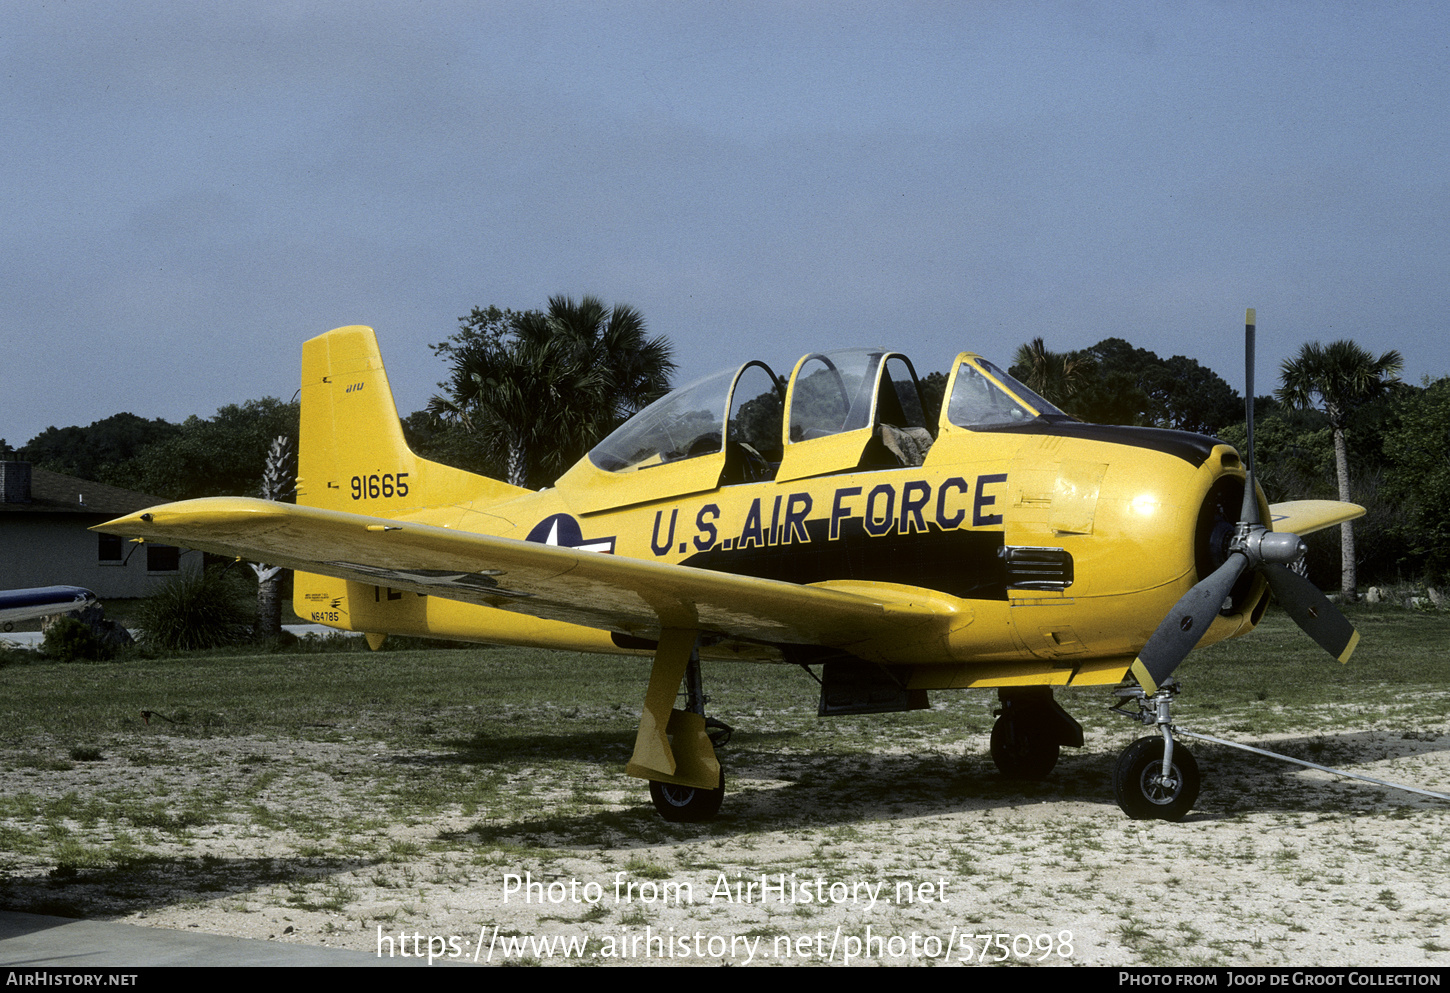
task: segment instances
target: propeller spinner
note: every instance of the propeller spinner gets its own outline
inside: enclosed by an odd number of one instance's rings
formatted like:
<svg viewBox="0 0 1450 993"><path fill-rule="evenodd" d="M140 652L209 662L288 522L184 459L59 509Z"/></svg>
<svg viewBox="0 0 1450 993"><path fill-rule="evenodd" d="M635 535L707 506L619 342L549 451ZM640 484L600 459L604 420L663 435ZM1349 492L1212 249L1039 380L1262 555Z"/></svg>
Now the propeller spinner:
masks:
<svg viewBox="0 0 1450 993"><path fill-rule="evenodd" d="M1347 662L1359 640L1356 630L1316 586L1287 567L1304 553L1304 543L1297 534L1272 532L1261 520L1254 469L1254 425L1253 421L1255 310L1249 309L1246 316L1246 385L1247 469L1242 506L1225 562L1182 597L1159 625L1129 669L1147 694L1153 694L1198 643L1246 570L1259 570L1280 603L1299 626L1324 649L1341 662Z"/></svg>

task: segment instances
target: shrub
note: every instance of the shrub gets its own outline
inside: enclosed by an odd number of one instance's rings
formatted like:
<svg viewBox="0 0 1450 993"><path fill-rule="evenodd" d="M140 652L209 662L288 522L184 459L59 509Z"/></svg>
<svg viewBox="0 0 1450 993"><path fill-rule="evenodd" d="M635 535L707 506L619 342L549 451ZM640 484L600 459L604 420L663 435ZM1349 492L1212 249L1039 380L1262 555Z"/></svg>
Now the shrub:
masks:
<svg viewBox="0 0 1450 993"><path fill-rule="evenodd" d="M178 576L162 587L142 604L136 619L143 630L145 643L152 648L173 651L207 649L234 643L248 637L251 617L246 595L225 571L213 569Z"/></svg>
<svg viewBox="0 0 1450 993"><path fill-rule="evenodd" d="M114 651L95 632L89 625L73 617L65 617L48 626L42 644L43 654L68 662L80 660L97 661L110 658Z"/></svg>

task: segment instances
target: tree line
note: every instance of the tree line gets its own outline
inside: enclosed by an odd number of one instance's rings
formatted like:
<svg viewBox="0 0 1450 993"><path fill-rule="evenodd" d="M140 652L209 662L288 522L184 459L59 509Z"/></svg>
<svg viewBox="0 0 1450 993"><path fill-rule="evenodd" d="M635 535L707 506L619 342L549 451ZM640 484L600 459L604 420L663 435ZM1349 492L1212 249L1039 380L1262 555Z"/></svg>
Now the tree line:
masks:
<svg viewBox="0 0 1450 993"><path fill-rule="evenodd" d="M1368 515L1353 525L1357 541L1340 544L1331 534L1311 539L1311 574L1324 586L1344 576L1346 585L1424 578L1436 582L1450 574L1450 376L1416 386L1397 381L1398 355L1373 355L1351 342L1308 345L1281 369L1277 390L1254 399L1258 477L1270 501L1313 498L1348 499L1368 507ZM432 346L444 369L440 390L426 408L403 419L404 435L421 456L531 488L550 484L617 425L669 390L674 364L669 340L648 334L638 310L559 295L538 311L475 307L446 341ZM171 499L260 494L269 449L280 435L296 445L299 412L297 403L266 396L176 424L121 413L85 427L47 428L17 453L42 468ZM1079 352L1053 353L1040 338L1022 345L1012 357L1011 373L1066 412L1087 422L1168 427L1219 437L1244 450L1244 400L1217 373L1182 355L1165 359L1115 336ZM947 377L939 372L921 377L927 407L939 409Z"/></svg>
<svg viewBox="0 0 1450 993"><path fill-rule="evenodd" d="M299 404L271 397L221 407L209 419L193 415L178 425L161 419L147 420L125 411L86 426L48 427L15 452L0 439L0 451L26 459L39 468L174 500L223 495L259 495L268 453L278 436L286 436L295 452L299 425Z"/></svg>
<svg viewBox="0 0 1450 993"><path fill-rule="evenodd" d="M1360 582L1389 583L1405 580L1443 581L1450 573L1450 376L1415 386L1398 381L1401 358L1394 350L1375 355L1351 340L1328 343L1309 342L1282 364L1274 393L1254 397L1256 475L1270 502L1298 499L1339 499L1365 505L1368 514L1348 528L1309 537L1311 576L1323 586L1337 580L1345 592L1353 591ZM1052 353L1039 338L1017 349L1010 372L1070 414L1087 421L1175 428L1221 438L1244 453L1247 439L1244 399L1215 373L1183 355L1165 359L1118 338L1108 338L1084 351Z"/></svg>

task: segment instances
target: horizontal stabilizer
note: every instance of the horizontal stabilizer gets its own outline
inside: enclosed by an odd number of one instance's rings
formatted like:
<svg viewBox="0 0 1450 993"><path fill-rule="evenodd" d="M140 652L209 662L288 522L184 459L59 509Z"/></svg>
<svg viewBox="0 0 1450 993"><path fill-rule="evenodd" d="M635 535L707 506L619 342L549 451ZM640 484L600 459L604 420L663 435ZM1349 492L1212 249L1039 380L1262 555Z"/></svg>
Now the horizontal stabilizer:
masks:
<svg viewBox="0 0 1450 993"><path fill-rule="evenodd" d="M1327 500L1299 500L1270 505L1272 531L1304 535L1358 518L1365 514L1365 508L1351 503Z"/></svg>

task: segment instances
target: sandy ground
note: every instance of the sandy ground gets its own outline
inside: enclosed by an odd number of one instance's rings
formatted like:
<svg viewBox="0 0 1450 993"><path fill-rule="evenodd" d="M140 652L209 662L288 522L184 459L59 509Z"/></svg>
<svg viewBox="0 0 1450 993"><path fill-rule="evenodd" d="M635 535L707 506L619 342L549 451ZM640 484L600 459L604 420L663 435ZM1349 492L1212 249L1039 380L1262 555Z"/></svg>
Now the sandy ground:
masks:
<svg viewBox="0 0 1450 993"><path fill-rule="evenodd" d="M53 770L13 766L0 775L4 796L75 797L141 793L162 802L205 784L255 793L257 806L334 825L314 832L238 816L139 832L92 813L46 822L13 807L0 831L64 835L74 859L22 854L6 844L0 902L9 908L264 939L469 961L787 963L1041 963L1045 965L1450 965L1450 803L1354 782L1213 746L1193 743L1206 782L1200 803L1183 823L1129 821L1110 798L1112 761L1134 734L1127 722L1091 734L1084 750L1067 750L1048 782L1023 786L997 777L981 736L866 754L778 754L746 747L730 756L730 792L720 819L707 826L665 826L651 809L643 785L602 768L564 775L516 765L508 775L531 799L522 814L459 809L400 821L377 818L374 777L403 765L425 779L447 753L399 753L367 740L312 743L244 738L174 739L165 746L182 754L205 750L208 762L137 765L117 755ZM1355 713L1338 730L1307 736L1255 737L1202 729L1378 777L1450 793L1450 726L1394 730L1387 720ZM120 838L136 853L119 868L87 863L86 850L115 850Z"/></svg>

